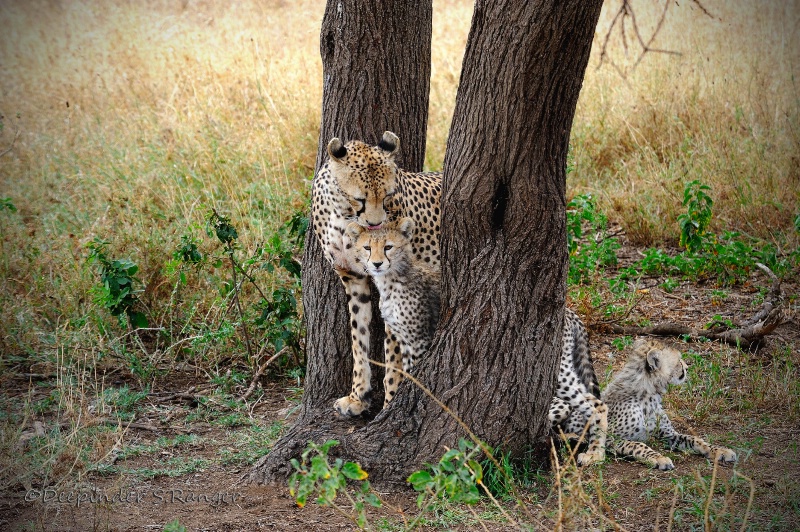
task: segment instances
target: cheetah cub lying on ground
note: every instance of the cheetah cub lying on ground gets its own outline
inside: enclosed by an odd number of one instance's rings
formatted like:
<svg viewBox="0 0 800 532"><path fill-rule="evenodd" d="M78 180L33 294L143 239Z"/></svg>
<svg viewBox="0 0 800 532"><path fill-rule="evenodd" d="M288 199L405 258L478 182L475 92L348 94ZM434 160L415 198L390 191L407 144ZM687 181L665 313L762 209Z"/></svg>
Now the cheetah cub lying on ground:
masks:
<svg viewBox="0 0 800 532"><path fill-rule="evenodd" d="M609 410L609 427L608 450L620 456L628 456L662 470L670 470L674 468L672 460L653 450L644 443L651 436L661 439L672 449L690 450L711 459L715 457L722 462L734 462L737 458L735 452L730 449L711 445L698 437L676 432L662 407L661 397L667 390L668 384L683 385L687 376L685 363L681 358L680 352L651 339L638 339L633 346L634 351L624 366L602 394L602 398Z"/></svg>
<svg viewBox="0 0 800 532"><path fill-rule="evenodd" d="M348 236L352 239L357 260L372 278L380 297L380 311L386 327L387 356L384 382L385 392L384 409L397 391L402 376L398 371L401 367L407 373L428 349L439 318L440 302L440 272L429 267L414 258L411 243L414 231L414 221L410 218L402 218L396 222L392 222L377 230L368 230L354 222L347 226ZM394 349L388 349L390 344L394 345Z"/></svg>

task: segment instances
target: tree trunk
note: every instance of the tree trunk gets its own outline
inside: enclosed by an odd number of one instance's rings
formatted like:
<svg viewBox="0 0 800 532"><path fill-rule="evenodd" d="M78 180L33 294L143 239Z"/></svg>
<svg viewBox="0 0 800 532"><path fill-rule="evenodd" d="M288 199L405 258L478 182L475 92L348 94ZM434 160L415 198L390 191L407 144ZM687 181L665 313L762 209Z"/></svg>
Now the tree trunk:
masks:
<svg viewBox="0 0 800 532"><path fill-rule="evenodd" d="M322 24L320 48L323 66L323 90L322 113L316 171L327 158L326 147L330 138L356 139L376 145L386 129L395 132L401 140L401 149L396 161L400 167L413 171L422 170L428 111L432 9L431 0L415 2L386 2L379 6L353 0L328 0ZM326 439L352 427L352 421L340 421L334 416L333 401L350 391L353 359L351 349L348 311L341 281L324 257L317 238L309 227L303 259L302 283L304 312L307 330L306 347L307 372L300 416L270 453L255 465L250 480L264 482L289 472L288 460L304 448L308 440ZM373 301L373 321L371 329L371 359L383 360L383 327L376 301ZM382 371L375 371L372 396L380 398L374 402L382 405Z"/></svg>
<svg viewBox="0 0 800 532"><path fill-rule="evenodd" d="M478 0L475 7L445 160L442 206L442 316L430 351L412 373L484 441L518 456L529 449L542 449L548 429L546 419L558 371L566 287L567 255L565 227L566 158L571 125L602 0L567 0L562 2L499 0ZM336 436L342 444L338 452L360 462L375 482L402 482L409 473L442 456L444 446L453 447L466 431L437 404L409 381L404 381L390 406L365 427L346 434L316 426L317 441ZM306 444L297 440L297 451Z"/></svg>
<svg viewBox="0 0 800 532"><path fill-rule="evenodd" d="M445 160L442 205L442 317L430 351L413 373L483 441L519 456L530 448L542 450L548 431L547 410L554 391L559 364L566 287L567 255L565 224L566 159L571 126L602 0L558 2L476 1ZM437 461L446 446L454 447L465 430L417 387L405 381L389 408L370 424L342 439L342 449L348 457L357 459L375 481L398 481L425 463Z"/></svg>

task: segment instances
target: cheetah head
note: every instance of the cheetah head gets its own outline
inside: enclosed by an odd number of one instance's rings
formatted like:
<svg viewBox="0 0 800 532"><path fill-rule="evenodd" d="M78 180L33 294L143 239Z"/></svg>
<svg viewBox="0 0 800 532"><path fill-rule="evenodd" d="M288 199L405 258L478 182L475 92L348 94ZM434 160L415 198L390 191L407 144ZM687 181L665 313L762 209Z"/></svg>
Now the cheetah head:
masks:
<svg viewBox="0 0 800 532"><path fill-rule="evenodd" d="M402 274L407 267L412 254L411 243L414 227L414 221L410 218L404 218L388 224L377 230L367 230L356 222L350 223L347 228L348 236L353 240L357 260L364 266L366 272L372 276L380 276L392 271Z"/></svg>
<svg viewBox="0 0 800 532"><path fill-rule="evenodd" d="M680 352L655 340L639 338L634 344L633 348L635 354L643 358L645 371L659 393L665 393L668 384L679 385L683 384L687 378L687 365L682 359Z"/></svg>
<svg viewBox="0 0 800 532"><path fill-rule="evenodd" d="M392 197L396 192L398 167L393 160L399 148L399 138L390 131L385 131L378 146L371 146L359 141L351 141L344 145L339 138L334 138L328 143L327 150L330 158L329 167L331 174L336 180L341 191L347 198L355 214L355 221L360 225L369 229L378 229L388 218L387 199Z"/></svg>

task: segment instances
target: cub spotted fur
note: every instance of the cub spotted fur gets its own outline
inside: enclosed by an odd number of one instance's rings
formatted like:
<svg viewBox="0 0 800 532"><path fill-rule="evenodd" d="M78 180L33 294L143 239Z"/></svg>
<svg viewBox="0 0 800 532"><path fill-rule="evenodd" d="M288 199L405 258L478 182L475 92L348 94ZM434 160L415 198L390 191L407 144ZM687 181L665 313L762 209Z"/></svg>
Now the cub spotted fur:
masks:
<svg viewBox="0 0 800 532"><path fill-rule="evenodd" d="M607 426L607 409L601 398L600 389L594 370L588 345L588 336L586 330L579 317L571 310L565 307L564 324L562 338L562 353L555 395L551 402L548 416L554 428L559 428L571 438L577 438L586 430L588 447L586 452L578 454L577 461L579 465L584 466L602 461L605 457L605 449Z"/></svg>
<svg viewBox="0 0 800 532"><path fill-rule="evenodd" d="M690 450L706 457L724 462L734 462L737 458L735 452L730 449L711 445L699 437L678 433L673 427L662 406L662 396L667 390L668 384L680 385L686 381L687 367L678 351L652 339L638 339L633 345L633 353L623 368L608 386L602 396L609 409L609 450L618 455L631 457L661 470L669 470L674 468L672 460L647 446L644 442L651 437L661 439L672 449Z"/></svg>
<svg viewBox="0 0 800 532"><path fill-rule="evenodd" d="M372 278L380 296L380 311L386 326L386 370L384 380L385 393L384 408L390 402L396 392L402 377L398 370L402 367L403 371L408 372L428 349L439 317L440 303L440 273L414 257L411 243L414 231L414 221L410 218L403 218L399 221L391 222L376 230L368 230L354 222L347 227L347 232L354 242L355 255L358 261Z"/></svg>

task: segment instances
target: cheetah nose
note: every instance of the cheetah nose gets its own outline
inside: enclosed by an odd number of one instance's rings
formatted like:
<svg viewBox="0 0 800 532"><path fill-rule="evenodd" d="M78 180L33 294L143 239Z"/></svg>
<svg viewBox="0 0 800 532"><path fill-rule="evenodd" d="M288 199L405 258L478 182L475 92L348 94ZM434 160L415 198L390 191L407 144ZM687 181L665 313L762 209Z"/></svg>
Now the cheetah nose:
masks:
<svg viewBox="0 0 800 532"><path fill-rule="evenodd" d="M374 267L377 268L381 268L379 267L383 264L382 260L381 262L373 262Z"/></svg>

